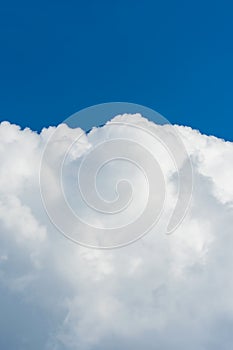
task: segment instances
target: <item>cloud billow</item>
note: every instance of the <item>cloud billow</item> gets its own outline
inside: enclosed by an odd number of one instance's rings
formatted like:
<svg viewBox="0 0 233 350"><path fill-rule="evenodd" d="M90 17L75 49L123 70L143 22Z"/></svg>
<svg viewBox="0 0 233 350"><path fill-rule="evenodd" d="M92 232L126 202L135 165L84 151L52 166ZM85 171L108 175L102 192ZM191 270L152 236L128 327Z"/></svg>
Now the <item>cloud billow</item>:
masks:
<svg viewBox="0 0 233 350"><path fill-rule="evenodd" d="M192 200L183 221L171 235L166 235L165 229L177 198L177 178L174 163L163 155L165 150L147 136L135 134L136 131L115 125L113 129L107 125L93 129L89 134L83 134L81 129L72 129L65 125L43 129L40 134L3 122L0 126L0 274L1 309L5 313L0 316L0 348L9 349L119 349L181 349L209 350L218 349L229 350L233 341L231 331L233 324L232 246L233 205L233 144L210 136L201 135L198 131L183 126L157 125L150 123L139 115L122 115L112 120L119 122L132 122L136 125L143 125L156 130L166 139L173 128L181 137L193 166L193 185ZM117 217L100 214L86 207L78 191L76 177L81 161L99 141L115 139L121 135L136 141L149 148L159 161L166 186L166 197L164 201L164 209L157 224L141 239L120 249L108 250L97 250L74 244L61 235L46 213L40 193L40 164L48 141L56 130L56 138L50 146L46 167L46 180L44 189L54 203L59 203L56 180L52 171L68 146L73 145L66 159L63 177L63 189L67 196L71 209L79 215L83 221L102 228L117 227L133 221L135 213L139 217L148 198L148 193L144 177L140 169L122 161L107 164L96 183L100 195L109 201L116 200L116 193L112 189L123 175L131 179L133 200L128 205L126 213L120 210ZM82 141L72 143L82 134ZM59 210L55 214L65 218ZM73 225L66 222L66 228ZM135 237L131 231L129 237Z"/></svg>

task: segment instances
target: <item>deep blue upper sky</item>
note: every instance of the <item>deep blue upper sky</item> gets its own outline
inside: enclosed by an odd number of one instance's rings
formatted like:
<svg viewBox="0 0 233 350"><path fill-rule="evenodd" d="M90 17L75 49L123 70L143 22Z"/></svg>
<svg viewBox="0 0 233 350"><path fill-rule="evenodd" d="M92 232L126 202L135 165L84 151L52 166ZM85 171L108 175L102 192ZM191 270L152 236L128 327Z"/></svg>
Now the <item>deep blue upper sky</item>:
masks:
<svg viewBox="0 0 233 350"><path fill-rule="evenodd" d="M145 105L158 111L173 123L189 125L204 132L232 140L233 110L233 2L224 0L220 1L209 0L203 1L171 0L167 1L145 0L112 0L29 1L14 1L1 1L0 10L0 119L9 121L38 130L45 126L57 124L73 113L85 107L102 102L121 101L132 102Z"/></svg>

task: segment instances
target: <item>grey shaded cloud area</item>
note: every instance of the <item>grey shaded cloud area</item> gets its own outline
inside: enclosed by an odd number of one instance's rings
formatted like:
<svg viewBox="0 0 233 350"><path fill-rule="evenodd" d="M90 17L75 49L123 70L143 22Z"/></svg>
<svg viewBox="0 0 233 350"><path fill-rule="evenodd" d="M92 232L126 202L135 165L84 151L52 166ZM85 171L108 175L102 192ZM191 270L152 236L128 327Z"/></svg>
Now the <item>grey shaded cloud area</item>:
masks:
<svg viewBox="0 0 233 350"><path fill-rule="evenodd" d="M176 170L171 162L165 158L163 152L153 148L164 175L167 194L163 212L156 226L141 239L123 248L111 250L98 250L86 248L72 242L59 233L48 217L41 199L39 183L39 167L44 147L54 128L44 129L39 135L27 129L23 130L8 123L1 123L0 128L0 339L0 349L91 350L145 349L152 350L220 350L231 350L233 342L233 281L232 276L233 256L232 252L233 242L233 144L213 137L209 137L187 127L177 126L159 126L160 132L169 137L169 128L175 128L183 141L193 165L194 184L191 204L184 220L172 235L166 235L166 226L177 196L177 183ZM136 188L137 203L129 209L126 216L121 212L119 217L108 222L105 216L101 221L105 226L117 224L119 219L124 223L133 216L131 210L140 213L139 205L144 203L146 190L143 177L129 166L126 173ZM64 175L64 187L73 210L77 210L79 215L95 224L100 224L98 214L87 209L68 194L73 193L75 172L70 167ZM74 149L68 165L77 164L96 139L113 136L104 126L94 130ZM80 130L61 125L52 161L56 161L57 154L61 154L66 140L79 134ZM115 177L116 169L113 164L104 172L104 180L100 177L97 184L102 196L112 199L112 182L107 180ZM134 124L149 123L139 115L132 116L124 115L121 120L133 119ZM48 175L48 190L55 196L53 181Z"/></svg>

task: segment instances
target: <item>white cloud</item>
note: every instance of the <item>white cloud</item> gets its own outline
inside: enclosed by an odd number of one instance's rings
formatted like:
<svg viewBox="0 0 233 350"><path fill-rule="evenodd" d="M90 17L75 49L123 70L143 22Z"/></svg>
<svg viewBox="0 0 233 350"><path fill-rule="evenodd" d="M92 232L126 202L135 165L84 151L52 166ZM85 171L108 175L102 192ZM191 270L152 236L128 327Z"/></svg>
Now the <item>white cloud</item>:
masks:
<svg viewBox="0 0 233 350"><path fill-rule="evenodd" d="M89 249L76 245L63 237L50 222L41 201L39 185L39 171L40 161L46 142L56 128L44 129L39 135L27 129L21 131L17 126L2 122L0 129L0 289L1 296L0 303L2 312L0 318L0 348L35 349L88 349L92 350L107 349L169 349L212 350L218 349L229 350L232 346L233 307L232 256L233 237L232 233L233 221L233 144L216 138L203 135L190 128L179 126L157 126L149 124L150 129L157 128L159 133L169 137L170 128L174 128L179 132L192 160L194 173L194 186L192 202L188 214L182 223L172 236L164 235L163 224L167 219L167 215L174 203L176 182L173 163L164 154L164 149L152 144L149 137L140 140L159 157L168 190L165 212L156 228L142 239L124 248L107 251ZM57 141L51 145L47 184L48 190L53 194L54 179L51 169L70 143L81 133L80 129L72 130L63 124L58 127ZM88 137L82 138L69 155L69 164L73 164L100 139L109 139L123 133L121 129L102 128L91 131ZM129 167L124 168L138 190L136 200L128 210L127 215L119 214L122 221L141 211L137 204L146 201L145 185L139 172ZM99 179L98 185L102 195L112 199L111 187L115 182L114 174L123 175L114 164L105 170L104 177ZM71 203L83 218L88 218L96 224L115 225L116 221L99 220L97 213L91 215L77 198ZM76 183L72 166L64 175L65 189L71 193ZM136 125L148 125L147 121L138 115L132 117L125 115L114 120L134 120ZM125 137L135 137L134 132L125 129Z"/></svg>

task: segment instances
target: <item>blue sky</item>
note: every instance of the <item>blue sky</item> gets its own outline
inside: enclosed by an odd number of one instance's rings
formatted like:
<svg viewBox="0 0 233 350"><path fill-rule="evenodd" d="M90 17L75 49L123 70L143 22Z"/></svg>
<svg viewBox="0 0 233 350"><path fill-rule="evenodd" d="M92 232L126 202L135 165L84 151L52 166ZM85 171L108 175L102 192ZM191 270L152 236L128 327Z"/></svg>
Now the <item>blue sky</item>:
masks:
<svg viewBox="0 0 233 350"><path fill-rule="evenodd" d="M98 103L116 101L132 102L148 106L158 111L173 123L192 126L206 133L232 140L233 88L233 24L232 17L233 5L231 1L148 1L129 0L109 1L52 1L48 2L14 1L2 2L0 9L0 119L10 121L39 131L43 126L55 125L82 108Z"/></svg>

